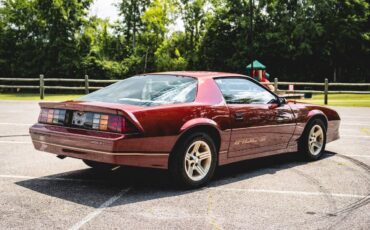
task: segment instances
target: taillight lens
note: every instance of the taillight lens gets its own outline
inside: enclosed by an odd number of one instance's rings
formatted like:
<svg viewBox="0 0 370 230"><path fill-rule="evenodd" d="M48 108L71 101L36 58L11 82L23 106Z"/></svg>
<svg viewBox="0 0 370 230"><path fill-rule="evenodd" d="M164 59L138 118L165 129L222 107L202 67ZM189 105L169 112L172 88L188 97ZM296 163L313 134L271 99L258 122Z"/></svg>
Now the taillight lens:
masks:
<svg viewBox="0 0 370 230"><path fill-rule="evenodd" d="M95 129L102 131L116 132L121 133L129 133L136 132L137 130L130 122L123 117L118 115L111 115L94 113L93 123L92 124L92 128Z"/></svg>
<svg viewBox="0 0 370 230"><path fill-rule="evenodd" d="M102 131L122 133L130 133L138 131L134 125L133 125L123 117L118 115L108 114L104 114L92 112L72 111L68 111L68 115L73 118L66 119L67 111L62 109L52 109L42 108L39 117L39 122L42 123L63 125L72 127L90 129Z"/></svg>
<svg viewBox="0 0 370 230"><path fill-rule="evenodd" d="M40 113L38 121L41 123L57 124L62 125L63 125L65 121L66 111L67 110L59 109L46 109L42 108Z"/></svg>
<svg viewBox="0 0 370 230"><path fill-rule="evenodd" d="M137 130L130 122L123 117L118 115L106 114L94 113L93 115L92 126L91 128L96 130L112 132L125 133L129 133L136 132Z"/></svg>
<svg viewBox="0 0 370 230"><path fill-rule="evenodd" d="M108 115L104 114L94 113L93 117L92 128L93 129L95 129L103 131L122 132L124 131L125 125L125 119L123 119L123 117L115 115Z"/></svg>

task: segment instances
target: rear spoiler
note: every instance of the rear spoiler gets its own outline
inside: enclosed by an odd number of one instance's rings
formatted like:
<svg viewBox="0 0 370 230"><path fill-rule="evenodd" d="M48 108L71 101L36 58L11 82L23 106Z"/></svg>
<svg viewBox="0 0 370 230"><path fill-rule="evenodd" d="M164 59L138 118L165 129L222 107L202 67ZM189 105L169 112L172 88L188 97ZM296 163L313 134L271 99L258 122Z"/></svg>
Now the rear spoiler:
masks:
<svg viewBox="0 0 370 230"><path fill-rule="evenodd" d="M113 108L101 105L97 105L100 103L80 103L72 101L67 101L63 102L40 102L39 104L41 108L62 109L70 110L74 110L86 112L88 111L91 112L96 112L112 114L119 115L124 115L123 111L116 108Z"/></svg>

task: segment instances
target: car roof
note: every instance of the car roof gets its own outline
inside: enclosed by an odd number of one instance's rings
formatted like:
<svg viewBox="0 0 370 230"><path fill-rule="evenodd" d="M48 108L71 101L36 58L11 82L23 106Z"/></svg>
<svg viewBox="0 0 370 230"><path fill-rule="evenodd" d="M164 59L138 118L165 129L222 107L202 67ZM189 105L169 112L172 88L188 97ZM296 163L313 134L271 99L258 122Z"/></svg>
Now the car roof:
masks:
<svg viewBox="0 0 370 230"><path fill-rule="evenodd" d="M164 72L150 73L147 74L154 75L170 75L187 76L197 78L205 78L224 77L233 77L237 76L246 77L246 75L239 74L235 73L219 72L201 71L172 71L168 72Z"/></svg>

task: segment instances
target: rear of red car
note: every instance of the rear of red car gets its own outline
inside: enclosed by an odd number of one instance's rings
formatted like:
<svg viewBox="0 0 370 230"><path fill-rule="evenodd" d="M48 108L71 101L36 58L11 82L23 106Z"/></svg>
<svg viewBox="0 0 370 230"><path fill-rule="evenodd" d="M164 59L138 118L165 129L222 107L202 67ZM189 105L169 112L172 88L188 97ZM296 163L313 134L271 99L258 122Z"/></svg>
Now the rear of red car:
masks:
<svg viewBox="0 0 370 230"><path fill-rule="evenodd" d="M77 102L66 102L62 103L40 103L41 111L39 116L38 123L34 125L30 128L30 132L34 146L38 150L53 153L63 157L66 156L83 159L114 164L118 164L133 165L166 168L168 153L158 153L153 155L149 153L142 152L141 143L138 143L138 138L142 137L142 130L135 118L129 110L134 110L135 107L126 105L125 111L121 106L103 103ZM154 157L156 162L154 166L152 157ZM123 152L121 146L125 146Z"/></svg>

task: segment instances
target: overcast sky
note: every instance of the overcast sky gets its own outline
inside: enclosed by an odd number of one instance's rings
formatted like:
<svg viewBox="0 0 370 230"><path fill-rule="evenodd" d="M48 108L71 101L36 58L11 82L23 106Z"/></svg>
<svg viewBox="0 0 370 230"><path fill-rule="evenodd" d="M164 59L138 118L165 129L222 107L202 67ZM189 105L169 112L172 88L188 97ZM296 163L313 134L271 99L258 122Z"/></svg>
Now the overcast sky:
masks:
<svg viewBox="0 0 370 230"><path fill-rule="evenodd" d="M121 0L94 0L94 2L90 9L90 15L96 15L100 18L109 18L111 22L117 21L118 17L118 11L114 4L119 2ZM179 18L175 23L175 24L170 26L169 30L172 32L177 31L184 31L184 28L183 23Z"/></svg>

